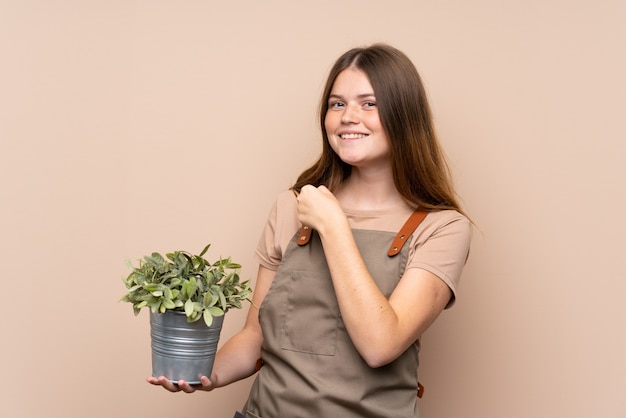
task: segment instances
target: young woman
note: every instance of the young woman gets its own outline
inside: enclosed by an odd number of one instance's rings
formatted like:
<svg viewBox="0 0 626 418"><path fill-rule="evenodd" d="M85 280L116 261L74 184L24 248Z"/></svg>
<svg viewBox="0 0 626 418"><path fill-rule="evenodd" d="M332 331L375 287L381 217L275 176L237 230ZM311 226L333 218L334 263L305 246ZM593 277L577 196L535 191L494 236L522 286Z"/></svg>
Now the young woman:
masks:
<svg viewBox="0 0 626 418"><path fill-rule="evenodd" d="M203 377L201 387L193 387L182 381L175 385L161 377L147 380L171 391L211 390L252 375L260 369L243 412L248 417L418 417L417 396L418 387L417 370L421 335L445 308L453 304L460 275L469 251L471 228L457 201L436 135L422 82L413 64L403 53L388 45L376 44L366 48L355 48L342 55L332 68L321 100L320 113L323 148L319 161L301 174L293 188L278 196L255 254L260 264L254 297L256 307L251 307L244 328L223 346L218 353L211 378Z"/></svg>

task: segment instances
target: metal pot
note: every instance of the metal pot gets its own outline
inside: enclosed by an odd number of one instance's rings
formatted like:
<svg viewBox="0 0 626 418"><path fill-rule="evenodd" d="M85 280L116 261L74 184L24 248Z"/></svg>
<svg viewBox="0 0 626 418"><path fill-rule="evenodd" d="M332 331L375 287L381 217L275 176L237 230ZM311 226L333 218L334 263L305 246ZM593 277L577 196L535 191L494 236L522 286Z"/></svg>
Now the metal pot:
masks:
<svg viewBox="0 0 626 418"><path fill-rule="evenodd" d="M152 368L154 377L163 376L175 383L180 380L184 380L191 384L200 384L200 376L211 376L216 351L223 322L224 316L214 317L212 326L208 327L202 319L192 323L187 322L187 318L184 312L174 311L167 311L161 315L150 312L151 335L152 345Z"/></svg>

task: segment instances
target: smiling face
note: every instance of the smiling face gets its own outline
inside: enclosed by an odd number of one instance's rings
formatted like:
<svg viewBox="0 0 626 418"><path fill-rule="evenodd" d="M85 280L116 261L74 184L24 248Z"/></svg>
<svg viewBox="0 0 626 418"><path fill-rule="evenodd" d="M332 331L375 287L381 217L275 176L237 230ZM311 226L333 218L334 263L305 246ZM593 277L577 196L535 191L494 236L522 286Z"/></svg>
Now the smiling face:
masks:
<svg viewBox="0 0 626 418"><path fill-rule="evenodd" d="M326 113L324 123L329 143L336 154L346 163L354 167L364 168L371 166L383 166L388 167L390 164L388 139L380 121L377 104L373 89L368 78L364 72L354 67L350 67L340 72L334 83L328 99L328 109Z"/></svg>

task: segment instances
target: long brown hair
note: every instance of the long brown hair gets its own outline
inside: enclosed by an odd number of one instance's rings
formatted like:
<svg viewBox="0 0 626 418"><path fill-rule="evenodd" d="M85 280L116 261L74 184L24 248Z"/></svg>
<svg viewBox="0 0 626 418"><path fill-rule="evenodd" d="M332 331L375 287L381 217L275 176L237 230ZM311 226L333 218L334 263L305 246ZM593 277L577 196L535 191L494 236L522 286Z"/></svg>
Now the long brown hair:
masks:
<svg viewBox="0 0 626 418"><path fill-rule="evenodd" d="M369 79L376 97L380 120L389 140L390 154L394 183L399 193L411 204L432 210L453 209L461 212L460 206L456 198L449 170L435 133L430 109L422 81L414 65L406 55L397 49L385 44L375 44L365 48L354 48L343 54L335 63L331 69L321 98L319 112L323 143L322 152L317 162L301 173L291 190L298 192L306 184L317 186L324 185L331 190L335 189L350 175L352 167L342 161L330 146L325 128L325 119L328 108L328 100L335 81L340 72L350 67L354 67L364 72Z"/></svg>

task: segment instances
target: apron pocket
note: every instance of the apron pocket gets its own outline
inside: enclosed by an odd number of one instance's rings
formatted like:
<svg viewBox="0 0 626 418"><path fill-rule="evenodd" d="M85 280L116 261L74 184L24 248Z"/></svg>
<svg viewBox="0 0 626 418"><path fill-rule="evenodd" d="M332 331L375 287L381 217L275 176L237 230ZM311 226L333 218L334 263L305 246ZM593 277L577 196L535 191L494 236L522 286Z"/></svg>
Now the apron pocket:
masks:
<svg viewBox="0 0 626 418"><path fill-rule="evenodd" d="M336 349L337 335L340 318L339 309L330 277L309 271L292 271L289 285L287 310L281 332L281 340L280 345L282 349L319 355L334 356Z"/></svg>

